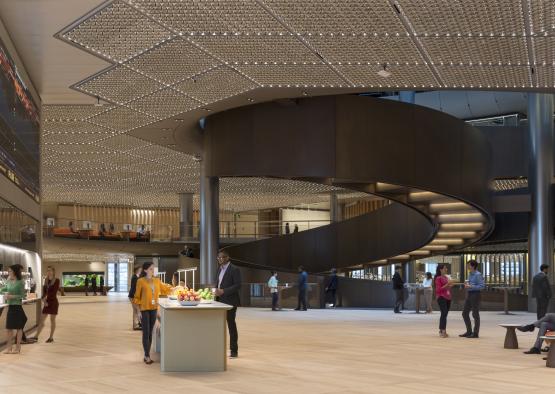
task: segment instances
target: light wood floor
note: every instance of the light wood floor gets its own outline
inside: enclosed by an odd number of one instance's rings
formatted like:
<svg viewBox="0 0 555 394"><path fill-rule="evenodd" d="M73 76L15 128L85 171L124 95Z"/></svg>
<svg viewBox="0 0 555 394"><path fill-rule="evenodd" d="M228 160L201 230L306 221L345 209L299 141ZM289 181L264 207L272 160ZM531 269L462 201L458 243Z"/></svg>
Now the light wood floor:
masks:
<svg viewBox="0 0 555 394"><path fill-rule="evenodd" d="M436 336L438 315L395 314L382 310L324 310L272 312L260 309L240 309L238 315L240 358L228 361L228 372L200 374L161 374L157 363L147 366L141 362L140 332L130 330L130 309L126 298L108 297L72 297L61 305L55 344L45 344L46 331L38 344L24 346L21 356L0 354L0 393L117 393L128 392L157 394L174 392L223 393L504 393L552 392L555 385L555 369L548 369L540 356L521 354L533 341L533 334L519 334L520 350L503 350L504 329L496 326L502 322L529 322L535 317L531 314L520 313L514 316L503 316L496 313L482 313L483 321L482 338L475 340L457 338L464 328L459 312L451 312L448 328L452 338L441 339Z"/></svg>

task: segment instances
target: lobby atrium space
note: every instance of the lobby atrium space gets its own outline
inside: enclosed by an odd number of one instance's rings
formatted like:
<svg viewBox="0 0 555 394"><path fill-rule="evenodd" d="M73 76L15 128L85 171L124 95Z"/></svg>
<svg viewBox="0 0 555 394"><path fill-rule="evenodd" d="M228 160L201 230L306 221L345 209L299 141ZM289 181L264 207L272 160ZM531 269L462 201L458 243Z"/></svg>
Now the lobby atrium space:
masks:
<svg viewBox="0 0 555 394"><path fill-rule="evenodd" d="M550 392L555 381L554 221L555 139L555 2L541 0L0 0L0 393L96 393L196 391L202 393L493 393Z"/></svg>

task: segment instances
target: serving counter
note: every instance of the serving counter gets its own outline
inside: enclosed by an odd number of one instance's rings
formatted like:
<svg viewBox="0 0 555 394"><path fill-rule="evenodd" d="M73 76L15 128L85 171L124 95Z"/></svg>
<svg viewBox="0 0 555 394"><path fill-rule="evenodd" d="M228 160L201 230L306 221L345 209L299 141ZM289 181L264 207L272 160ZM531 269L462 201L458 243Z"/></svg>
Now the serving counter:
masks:
<svg viewBox="0 0 555 394"><path fill-rule="evenodd" d="M36 327L40 318L41 308L41 304L40 299L34 299L24 300L22 305L25 313L27 317L27 321L24 330L26 333ZM7 312L8 304L0 304L0 348L4 347L7 341L5 330Z"/></svg>
<svg viewBox="0 0 555 394"><path fill-rule="evenodd" d="M232 306L218 302L206 304L202 303L195 306L181 306L177 301L168 299L160 299L160 314L161 318L160 337L160 360L162 372L208 372L225 371L227 363L227 338L226 313Z"/></svg>

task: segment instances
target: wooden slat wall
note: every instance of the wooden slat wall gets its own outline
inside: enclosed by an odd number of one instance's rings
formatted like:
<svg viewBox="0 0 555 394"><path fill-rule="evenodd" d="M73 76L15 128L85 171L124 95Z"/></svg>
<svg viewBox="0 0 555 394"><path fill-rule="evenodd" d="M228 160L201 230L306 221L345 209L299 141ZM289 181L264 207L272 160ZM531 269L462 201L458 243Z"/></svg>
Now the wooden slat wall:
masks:
<svg viewBox="0 0 555 394"><path fill-rule="evenodd" d="M344 219L348 219L368 213L379 209L391 203L387 200L383 200L377 199L375 200L362 200L351 203L345 205L343 214Z"/></svg>
<svg viewBox="0 0 555 394"><path fill-rule="evenodd" d="M16 209L6 208L0 208L0 242L21 242L21 233L27 225L33 225L37 224L29 217Z"/></svg>

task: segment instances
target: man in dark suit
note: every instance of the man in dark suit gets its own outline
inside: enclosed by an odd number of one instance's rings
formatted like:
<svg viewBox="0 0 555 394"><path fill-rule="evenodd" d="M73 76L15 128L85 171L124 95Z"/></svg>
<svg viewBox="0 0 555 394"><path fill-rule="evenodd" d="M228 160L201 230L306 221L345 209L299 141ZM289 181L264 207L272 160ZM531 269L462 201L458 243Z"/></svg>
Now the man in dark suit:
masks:
<svg viewBox="0 0 555 394"><path fill-rule="evenodd" d="M330 303L332 307L336 307L336 293L338 285L337 269L333 268L332 268L328 286L325 289L326 297L326 301Z"/></svg>
<svg viewBox="0 0 555 394"><path fill-rule="evenodd" d="M550 284L548 279L547 274L549 266L543 263L540 267L540 272L534 276L532 283L532 297L536 298L537 310L537 319L539 320L544 317L547 311L550 299L552 295L551 290Z"/></svg>
<svg viewBox="0 0 555 394"><path fill-rule="evenodd" d="M394 313L401 313L401 309L403 302L404 296L403 292L404 284L403 280L401 276L402 266L395 266L395 274L393 275L392 282L396 300L395 302Z"/></svg>
<svg viewBox="0 0 555 394"><path fill-rule="evenodd" d="M234 358L238 357L238 334L235 320L237 308L240 304L240 298L239 293L241 286L241 274L239 268L231 264L229 253L224 250L219 252L217 257L219 266L217 278L216 300L223 303L233 306L233 308L227 311L227 322L230 338L230 357Z"/></svg>

